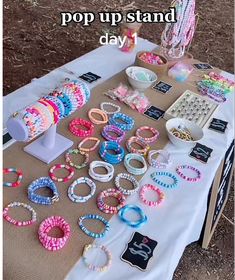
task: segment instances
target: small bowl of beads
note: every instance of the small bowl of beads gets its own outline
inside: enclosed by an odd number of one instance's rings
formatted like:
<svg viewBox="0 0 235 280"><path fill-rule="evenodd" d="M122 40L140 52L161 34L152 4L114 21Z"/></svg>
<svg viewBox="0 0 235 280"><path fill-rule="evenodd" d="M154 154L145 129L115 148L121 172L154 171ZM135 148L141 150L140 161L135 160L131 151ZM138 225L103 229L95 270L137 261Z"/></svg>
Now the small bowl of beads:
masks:
<svg viewBox="0 0 235 280"><path fill-rule="evenodd" d="M134 89L136 89L141 92L146 90L147 88L151 87L153 83L157 81L157 76L153 71L146 69L142 67L135 66L131 66L126 69L126 73L129 82Z"/></svg>
<svg viewBox="0 0 235 280"><path fill-rule="evenodd" d="M203 137L203 131L201 127L200 127L196 124L188 120L180 118L174 118L167 121L166 124L167 133L170 140L175 146L182 147L193 147L196 143L198 141L202 139Z"/></svg>

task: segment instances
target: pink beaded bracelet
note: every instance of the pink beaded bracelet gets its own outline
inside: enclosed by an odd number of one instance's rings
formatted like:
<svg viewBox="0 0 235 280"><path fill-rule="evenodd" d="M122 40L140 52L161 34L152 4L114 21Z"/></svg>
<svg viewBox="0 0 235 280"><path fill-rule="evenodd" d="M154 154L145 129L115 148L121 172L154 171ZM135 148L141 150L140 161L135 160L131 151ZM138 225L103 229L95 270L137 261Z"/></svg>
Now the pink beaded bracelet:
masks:
<svg viewBox="0 0 235 280"><path fill-rule="evenodd" d="M140 196L141 200L147 205L153 207L157 206L161 204L165 197L163 192L158 188L156 186L149 184L144 185L141 189L140 194ZM152 201L148 200L145 198L145 194L147 190L152 190L156 192L157 192L157 193L159 197L157 201Z"/></svg>
<svg viewBox="0 0 235 280"><path fill-rule="evenodd" d="M73 177L74 173L74 169L68 165L61 164L58 164L54 165L54 166L50 168L49 173L50 178L55 181L60 182L66 182L68 181ZM57 169L61 169L64 168L69 171L69 175L63 178L59 178L54 175L54 171Z"/></svg>
<svg viewBox="0 0 235 280"><path fill-rule="evenodd" d="M73 119L69 124L69 129L75 136L82 137L86 137L90 136L94 134L94 125L89 121L83 119L77 118L79 119ZM78 126L83 126L87 128L88 130L79 129Z"/></svg>
<svg viewBox="0 0 235 280"><path fill-rule="evenodd" d="M139 128L138 128L136 132L136 136L140 139L146 143L151 143L156 142L160 134L159 134L158 130L152 127L147 126L143 126ZM145 137L141 136L141 132L146 131L146 130L151 132L154 135L151 137Z"/></svg>
<svg viewBox="0 0 235 280"><path fill-rule="evenodd" d="M66 243L70 235L70 227L69 225L62 217L58 216L51 216L46 219L40 224L38 232L39 238L40 241L44 248L48 249L46 250L54 251L62 249ZM58 237L53 237L48 235L52 228L53 228L56 227L60 228L63 232L63 237L57 238Z"/></svg>
<svg viewBox="0 0 235 280"><path fill-rule="evenodd" d="M177 174L183 179L186 180L190 182L196 182L200 180L201 178L201 172L197 169L194 167L187 165L181 165L183 166L178 166L176 169ZM191 170L195 172L197 176L192 178L193 177L189 177L185 175L180 171L183 169L187 169Z"/></svg>
<svg viewBox="0 0 235 280"><path fill-rule="evenodd" d="M150 148L150 146L145 142L139 138L135 136L133 136L129 138L126 143L127 150L131 153L140 154L146 156ZM132 146L133 144L134 143L135 143L141 146L143 148L141 149L137 149Z"/></svg>

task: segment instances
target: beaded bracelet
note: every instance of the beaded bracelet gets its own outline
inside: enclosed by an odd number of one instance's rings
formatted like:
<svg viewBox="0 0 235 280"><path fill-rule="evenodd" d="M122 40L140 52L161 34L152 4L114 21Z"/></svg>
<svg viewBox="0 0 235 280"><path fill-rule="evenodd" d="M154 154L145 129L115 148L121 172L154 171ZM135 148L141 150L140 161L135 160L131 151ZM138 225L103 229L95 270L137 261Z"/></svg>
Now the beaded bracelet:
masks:
<svg viewBox="0 0 235 280"><path fill-rule="evenodd" d="M115 179L115 184L118 190L124 194L125 195L130 195L137 192L140 186L137 180L132 176L126 173L121 173L117 175ZM123 188L120 184L120 179L124 179L130 181L132 184L134 188L130 190L128 189Z"/></svg>
<svg viewBox="0 0 235 280"><path fill-rule="evenodd" d="M88 214L79 218L78 223L79 226L81 230L89 236L93 238L100 238L104 237L107 232L110 228L110 224L109 223L106 219L99 215L92 214ZM102 233L98 233L92 232L86 228L83 224L83 220L87 220L85 219L90 219L97 220L101 221L105 226L105 228L103 232Z"/></svg>
<svg viewBox="0 0 235 280"><path fill-rule="evenodd" d="M150 149L150 147L147 143L143 141L139 138L135 136L133 136L129 138L126 143L127 150L131 153L142 154L140 155L145 155L147 154L149 149ZM136 143L142 147L142 149L137 149L132 147L133 142L134 143Z"/></svg>
<svg viewBox="0 0 235 280"><path fill-rule="evenodd" d="M95 193L96 189L96 185L92 180L87 177L81 177L77 179L69 186L68 191L68 196L70 199L72 201L76 203L83 203L89 200ZM74 190L77 185L84 183L88 185L90 189L90 194L86 196L79 196L74 193Z"/></svg>
<svg viewBox="0 0 235 280"><path fill-rule="evenodd" d="M85 245L82 256L83 260L85 264L89 269L94 271L101 272L108 270L111 264L111 259L112 259L110 251L104 246L103 245L89 244L90 245ZM91 248L96 248L100 249L106 254L107 258L107 263L104 265L100 267L98 267L89 263L88 263L87 259L86 254Z"/></svg>
<svg viewBox="0 0 235 280"><path fill-rule="evenodd" d="M70 227L69 225L62 217L58 216L52 216L47 218L40 224L38 232L39 238L40 241L44 248L48 249L46 250L54 251L62 249L66 243L70 235ZM56 227L60 228L63 232L63 237L59 238L53 237L48 235L48 233L55 227Z"/></svg>
<svg viewBox="0 0 235 280"><path fill-rule="evenodd" d="M86 137L90 136L94 134L94 125L90 122L80 118L76 119L73 119L69 124L69 129L73 135L80 137ZM83 126L87 128L87 130L79 129L78 126Z"/></svg>
<svg viewBox="0 0 235 280"><path fill-rule="evenodd" d="M200 180L201 178L201 172L197 169L194 167L187 165L181 165L183 166L178 166L176 169L177 174L182 178L185 180L192 182L196 182ZM183 169L188 169L194 171L196 173L196 177L194 177L192 178L187 176L183 174L181 170Z"/></svg>
<svg viewBox="0 0 235 280"><path fill-rule="evenodd" d="M114 167L110 164L106 162L102 161L94 161L90 163L89 170L89 176L95 180L102 182L108 182L113 178L114 172ZM99 174L95 172L95 168L97 168L98 167L102 167L106 169L107 171L107 173L105 174Z"/></svg>
<svg viewBox="0 0 235 280"><path fill-rule="evenodd" d="M29 205L24 203L18 202L12 202L5 207L3 211L3 216L5 220L14 225L19 226L27 226L32 224L36 222L36 213L34 209ZM23 221L18 221L12 218L8 215L9 208L20 207L20 206L30 211L31 213L31 220Z"/></svg>
<svg viewBox="0 0 235 280"><path fill-rule="evenodd" d="M102 135L106 140L116 142L120 144L123 140L125 136L125 132L119 128L113 125L107 125L103 128L102 133ZM115 133L116 135L117 136L113 136L109 133Z"/></svg>
<svg viewBox="0 0 235 280"><path fill-rule="evenodd" d="M122 113L115 113L109 120L109 124L116 126L125 131L130 131L134 126L134 119ZM124 122L125 123L121 123L120 120Z"/></svg>
<svg viewBox="0 0 235 280"><path fill-rule="evenodd" d="M108 118L107 114L103 111L99 109L93 108L94 109L90 109L88 113L88 116L91 122L95 124L104 124L108 122ZM94 113L100 115L102 118L102 120L99 120L95 119L93 115Z"/></svg>
<svg viewBox="0 0 235 280"><path fill-rule="evenodd" d="M144 174L147 170L147 164L143 156L139 154L138 154L131 153L126 155L124 161L124 165L127 171L132 174L135 175L140 175ZM130 161L132 160L136 160L142 163L144 167L138 168L131 166Z"/></svg>
<svg viewBox="0 0 235 280"><path fill-rule="evenodd" d="M49 172L49 176L50 176L52 180L59 182L66 182L68 181L73 177L74 173L74 169L71 167L67 165L61 164L58 164L54 165L54 166L50 168ZM69 171L69 175L63 178L58 178L52 173L57 169L61 169L64 168Z"/></svg>
<svg viewBox="0 0 235 280"><path fill-rule="evenodd" d="M171 160L170 155L167 151L163 150L150 150L148 154L148 161L150 165L151 166L155 168L162 169L164 169L168 167L172 163ZM162 156L162 158L160 161L158 158L154 159L153 156L157 154Z"/></svg>
<svg viewBox="0 0 235 280"><path fill-rule="evenodd" d="M54 182L48 177L40 177L32 182L29 186L28 189L28 196L29 200L35 203L45 205L49 205L54 204L54 203L59 201L59 193L57 188ZM47 197L37 194L36 191L41 188L43 188L46 187L50 189L53 193L53 196L51 197Z"/></svg>
<svg viewBox="0 0 235 280"><path fill-rule="evenodd" d="M11 183L7 182L3 182L3 186L6 187L19 187L23 177L23 174L21 170L14 168L4 168L3 170L3 174L16 173L17 177L17 180L15 182Z"/></svg>
<svg viewBox="0 0 235 280"><path fill-rule="evenodd" d="M128 225L132 227L137 228L141 226L145 223L147 222L147 216L146 216L141 208L135 205L127 204L129 205L126 205L120 209L118 215L119 213L119 218ZM127 211L131 211L129 210L134 210L140 217L140 219L136 221L131 221L125 218L124 216Z"/></svg>
<svg viewBox="0 0 235 280"><path fill-rule="evenodd" d="M116 214L125 204L125 197L119 190L113 189L110 188L101 192L100 193L97 197L97 207L103 212L109 214ZM117 199L118 201L118 205L116 206L110 206L105 203L104 200L107 197L113 197Z"/></svg>
<svg viewBox="0 0 235 280"><path fill-rule="evenodd" d="M109 141L104 141L106 142L103 142L100 148L99 153L101 158L107 162L111 164L116 164L120 163L123 159L125 154L124 150L118 143ZM108 150L112 150L116 152L116 154L115 155L108 153Z"/></svg>
<svg viewBox="0 0 235 280"><path fill-rule="evenodd" d="M72 167L76 168L77 169L81 169L88 165L89 159L89 154L85 152L78 149L70 149L65 155L65 159L68 164ZM84 158L85 156L85 158L84 162L80 165L76 164L73 163L70 157L71 154L79 155L79 154L83 156Z"/></svg>
<svg viewBox="0 0 235 280"><path fill-rule="evenodd" d="M164 193L158 188L156 186L149 184L144 185L141 189L140 194L140 196L141 200L147 205L152 207L153 206L157 206L161 204L165 197ZM146 199L145 196L146 191L149 191L147 190L152 190L156 192L158 195L158 200L156 201L151 201Z"/></svg>
<svg viewBox="0 0 235 280"><path fill-rule="evenodd" d="M139 128L138 128L136 132L136 136L144 142L147 143L151 143L156 142L160 134L159 134L158 130L152 127L147 126L143 126ZM143 137L140 135L142 131L146 131L144 130L148 130L152 132L153 136L151 137Z"/></svg>
<svg viewBox="0 0 235 280"><path fill-rule="evenodd" d="M81 151L86 152L90 152L96 149L98 146L100 142L100 140L98 138L94 137L88 137L84 139L79 143L78 148ZM90 148L85 148L81 146L83 146L85 142L87 142L88 141L95 141L95 144Z"/></svg>
<svg viewBox="0 0 235 280"><path fill-rule="evenodd" d="M119 113L121 109L120 106L117 105L113 103L109 102L104 102L100 104L100 107L102 111L103 111L108 115L112 115L116 113ZM104 109L105 106L109 106L115 108L113 109L117 109L114 111L108 111Z"/></svg>
<svg viewBox="0 0 235 280"><path fill-rule="evenodd" d="M174 175L169 172L155 172L150 175L153 181L154 181L159 185L163 187L169 188L173 188L177 187L178 183L178 180L175 175ZM161 181L157 178L159 176L163 176L171 178L173 181L173 183L172 184L168 184Z"/></svg>

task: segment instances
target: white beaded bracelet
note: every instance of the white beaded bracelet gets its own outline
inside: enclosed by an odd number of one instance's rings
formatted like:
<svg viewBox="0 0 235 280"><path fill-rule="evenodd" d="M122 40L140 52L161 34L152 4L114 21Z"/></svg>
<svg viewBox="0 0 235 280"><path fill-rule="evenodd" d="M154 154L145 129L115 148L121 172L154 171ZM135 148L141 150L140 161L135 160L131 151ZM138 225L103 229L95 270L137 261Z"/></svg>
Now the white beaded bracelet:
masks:
<svg viewBox="0 0 235 280"><path fill-rule="evenodd" d="M171 163L170 155L167 151L163 150L151 150L148 154L148 161L150 165L151 166L155 168L164 169L168 167L172 162ZM162 156L162 158L160 161L158 158L154 159L153 156L157 154Z"/></svg>
<svg viewBox="0 0 235 280"><path fill-rule="evenodd" d="M127 171L132 174L135 175L140 175L144 174L147 170L147 164L144 157L142 155L133 153L130 153L126 155L124 161L124 165ZM131 166L130 161L132 160L136 160L142 163L144 167L138 168Z"/></svg>
<svg viewBox="0 0 235 280"><path fill-rule="evenodd" d="M106 114L111 115L115 114L116 113L120 112L121 109L120 106L117 105L113 103L109 102L102 102L100 105L101 110L105 112ZM105 106L109 106L114 108L117 110L113 111L108 111L104 109Z"/></svg>
<svg viewBox="0 0 235 280"><path fill-rule="evenodd" d="M113 177L114 173L114 169L113 165L107 162L101 161L94 161L90 163L89 170L89 176L95 180L102 182L109 182ZM107 171L107 173L105 174L99 174L94 171L95 167L96 169L98 167L102 167L106 169Z"/></svg>
<svg viewBox="0 0 235 280"><path fill-rule="evenodd" d="M132 175L125 173L121 173L117 175L115 179L115 184L118 190L124 194L125 195L130 195L137 192L140 186L138 182ZM134 188L133 189L129 189L123 188L120 184L120 179L124 179L130 181L133 185Z"/></svg>

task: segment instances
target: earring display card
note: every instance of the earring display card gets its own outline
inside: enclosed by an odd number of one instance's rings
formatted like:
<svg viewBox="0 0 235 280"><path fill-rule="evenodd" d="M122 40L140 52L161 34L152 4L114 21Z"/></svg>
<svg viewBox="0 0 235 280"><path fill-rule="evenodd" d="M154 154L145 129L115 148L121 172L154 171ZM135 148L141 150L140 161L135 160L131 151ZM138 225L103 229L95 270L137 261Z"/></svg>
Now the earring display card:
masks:
<svg viewBox="0 0 235 280"><path fill-rule="evenodd" d="M132 236L131 240L128 243L126 247L124 252L121 257L121 260L128 263L132 266L136 267L141 270L145 271L148 265L149 260L153 257L153 253L156 246L157 246L158 242L148 237L143 235L138 232L135 232Z"/></svg>
<svg viewBox="0 0 235 280"><path fill-rule="evenodd" d="M209 129L222 133L224 133L226 129L227 128L228 122L224 121L219 119L213 118L208 128Z"/></svg>
<svg viewBox="0 0 235 280"><path fill-rule="evenodd" d="M159 120L164 114L166 112L154 106L152 106L148 108L144 113L145 116L146 114L146 116L155 120Z"/></svg>
<svg viewBox="0 0 235 280"><path fill-rule="evenodd" d="M101 78L101 77L91 72L89 72L84 74L80 76L79 77L79 78L89 83L95 82L96 81Z"/></svg>
<svg viewBox="0 0 235 280"><path fill-rule="evenodd" d="M179 118L183 118L191 121L202 127L205 125L218 106L216 103L211 100L193 92L189 90L186 90L167 110L164 115L164 119L169 120L169 119L178 117Z"/></svg>
<svg viewBox="0 0 235 280"><path fill-rule="evenodd" d="M206 146L199 143L196 143L196 144L189 155L197 160L203 163L207 163L208 160L211 155L211 154L213 150L213 149L210 148Z"/></svg>
<svg viewBox="0 0 235 280"><path fill-rule="evenodd" d="M153 86L153 89L157 91L163 93L161 94L165 94L167 93L171 90L172 86L171 85L166 83L162 81L159 81L158 83Z"/></svg>
<svg viewBox="0 0 235 280"><path fill-rule="evenodd" d="M214 68L209 64L205 63L200 63L198 64L193 64L194 68L201 70L209 70Z"/></svg>

